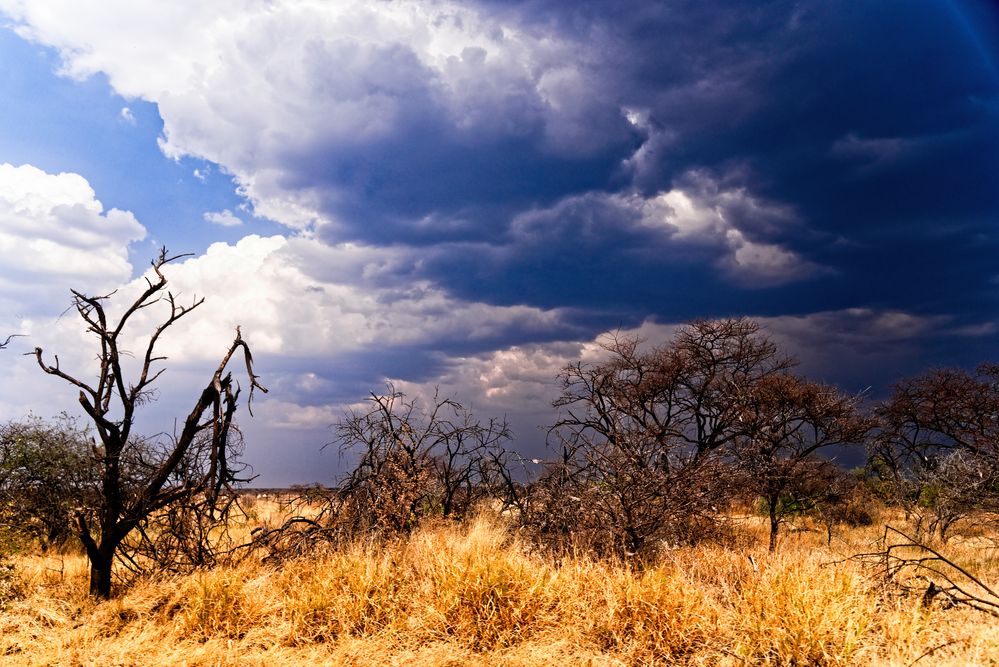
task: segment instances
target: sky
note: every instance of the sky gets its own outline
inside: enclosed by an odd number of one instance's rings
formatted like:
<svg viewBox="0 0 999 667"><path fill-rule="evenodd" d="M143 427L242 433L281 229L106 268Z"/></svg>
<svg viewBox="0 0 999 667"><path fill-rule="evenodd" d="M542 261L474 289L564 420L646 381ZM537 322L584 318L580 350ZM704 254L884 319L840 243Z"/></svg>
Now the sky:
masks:
<svg viewBox="0 0 999 667"><path fill-rule="evenodd" d="M453 396L482 418L506 417L524 454L542 453L560 367L599 358L599 343L610 331L643 336L649 345L665 343L678 325L695 318L750 316L799 361L802 374L878 400L896 379L934 367L999 361L999 7L989 0L732 2L714 0L643 2L231 0L227 2L126 0L0 0L0 333L20 333L0 355L0 420L78 412L72 388L42 373L26 353L40 345L69 371L93 373L95 349L69 307L71 288L128 301L160 246L191 255L165 272L179 299L207 299L163 340L167 371L137 426L146 433L170 432L191 406L240 325L269 393L239 418L258 486L331 481L341 466L330 425L391 382L410 397ZM130 348L137 351L158 317L151 309L135 321Z"/></svg>

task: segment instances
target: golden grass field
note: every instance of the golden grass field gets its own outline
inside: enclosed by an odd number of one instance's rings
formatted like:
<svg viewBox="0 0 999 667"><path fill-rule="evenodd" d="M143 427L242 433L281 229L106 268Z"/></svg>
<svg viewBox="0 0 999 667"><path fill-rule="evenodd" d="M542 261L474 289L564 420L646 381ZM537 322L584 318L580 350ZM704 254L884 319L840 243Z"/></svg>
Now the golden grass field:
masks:
<svg viewBox="0 0 999 667"><path fill-rule="evenodd" d="M763 526L753 517L738 522L744 547L701 546L671 550L656 567L641 569L622 562L597 562L584 558L547 559L530 552L495 517L483 516L464 525L427 527L404 541L378 545L369 543L290 562L279 568L254 561L213 571L140 580L109 602L97 603L86 597L87 565L82 555L21 556L14 559L22 595L6 602L0 614L0 665L668 665L999 665L999 621L973 610L936 603L925 609L919 597L892 595L860 563L843 558L868 549L881 533L881 527L845 531L827 548L824 531L788 531L777 554L768 554ZM947 551L994 582L999 571L995 553L955 538Z"/></svg>

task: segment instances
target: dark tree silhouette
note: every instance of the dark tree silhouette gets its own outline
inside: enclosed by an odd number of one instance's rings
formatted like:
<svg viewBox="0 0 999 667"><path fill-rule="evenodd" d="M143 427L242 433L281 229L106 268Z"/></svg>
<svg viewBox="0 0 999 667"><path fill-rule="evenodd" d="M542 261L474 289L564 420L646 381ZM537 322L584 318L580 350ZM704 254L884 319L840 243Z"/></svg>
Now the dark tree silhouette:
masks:
<svg viewBox="0 0 999 667"><path fill-rule="evenodd" d="M983 364L973 373L956 369L935 369L916 377L901 380L894 385L892 396L876 410L882 426L877 451L901 467L932 467L934 459L949 451L961 450L971 454L996 458L999 454L999 365Z"/></svg>
<svg viewBox="0 0 999 667"><path fill-rule="evenodd" d="M43 371L79 389L78 401L93 424L100 441L98 460L100 483L95 505L84 508L76 514L77 531L91 564L90 594L106 599L111 595L113 562L125 538L147 520L177 503L197 497L203 499L202 510L212 514L220 500L227 501L227 492L237 481L240 470L229 442L240 389L226 369L234 354L241 351L250 385L250 400L255 389L267 392L253 372L251 352L237 327L236 335L185 420L180 433L154 445L133 432L137 410L148 398L152 385L166 369L153 367L166 359L156 353L157 344L168 329L204 302L196 298L188 305L181 305L167 288L163 267L182 256L168 256L165 247L152 263L152 277L146 277L147 286L116 321L109 319L106 305L113 294L92 296L73 290L73 305L97 343L99 368L96 379L84 379L61 369L57 355L51 364L45 362L42 348L35 348L36 360ZM122 360L130 354L121 348L124 330L135 314L158 303L167 305L165 317L148 338L134 378L128 380Z"/></svg>

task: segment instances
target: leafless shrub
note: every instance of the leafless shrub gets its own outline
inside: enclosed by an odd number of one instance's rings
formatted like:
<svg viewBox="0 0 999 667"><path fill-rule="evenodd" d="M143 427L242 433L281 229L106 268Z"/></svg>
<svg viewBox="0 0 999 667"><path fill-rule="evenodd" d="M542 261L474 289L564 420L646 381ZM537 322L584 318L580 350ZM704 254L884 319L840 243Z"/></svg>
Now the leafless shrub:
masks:
<svg viewBox="0 0 999 667"><path fill-rule="evenodd" d="M505 465L504 443L511 437L506 422L494 420L482 423L457 401L435 395L425 411L417 401L408 399L389 384L386 394L371 394L367 412L350 412L337 426L337 442L345 458L356 457L356 465L339 486L339 522L353 534L375 530L390 533L409 532L422 518L462 519L481 501L491 496L502 480L496 469Z"/></svg>
<svg viewBox="0 0 999 667"><path fill-rule="evenodd" d="M934 460L932 467L919 468L914 476L920 490L914 513L918 516L918 525L929 534L935 534L945 544L959 523L969 523L972 518L995 521L995 514L999 509L999 467L995 461L989 460L980 455L962 450L957 450L942 455Z"/></svg>
<svg viewBox="0 0 999 667"><path fill-rule="evenodd" d="M251 542L236 546L235 552L243 552L245 556L253 556L264 562L278 562L313 554L319 549L328 548L334 549L347 543L356 536L345 530L339 520L343 505L339 490L317 485L296 488L296 493L280 501L285 519L277 526L259 526L251 531Z"/></svg>
<svg viewBox="0 0 999 667"><path fill-rule="evenodd" d="M150 570L178 572L224 564L241 543L232 533L233 528L245 523L248 517L238 492L231 486L214 495L203 490L181 495L161 511L149 513L124 540L118 554L119 563L129 572L137 574ZM200 477L210 464L211 443L209 434L203 432L189 450L173 474L169 484L175 487L197 488ZM243 450L242 435L234 423L229 429L228 448L235 475L245 474L245 467L237 461ZM146 479L150 473L149 461L161 460L166 449L174 445L169 439L156 454L129 461L129 468L137 480ZM155 446L148 443L145 448L133 448L133 453Z"/></svg>
<svg viewBox="0 0 999 667"><path fill-rule="evenodd" d="M308 508L309 512L295 513L282 527L258 532L255 543L266 550L267 557L279 558L307 551L318 544L334 544L363 535L391 536L408 533L426 519L459 520L468 516L481 502L511 494L508 504L517 504L518 486L508 467L513 456L503 447L511 435L505 422L493 419L483 423L456 400L435 395L426 408L389 385L387 393L369 395L367 411L350 411L335 428L341 456L352 463L352 471L332 489L313 487L304 490L290 503Z"/></svg>

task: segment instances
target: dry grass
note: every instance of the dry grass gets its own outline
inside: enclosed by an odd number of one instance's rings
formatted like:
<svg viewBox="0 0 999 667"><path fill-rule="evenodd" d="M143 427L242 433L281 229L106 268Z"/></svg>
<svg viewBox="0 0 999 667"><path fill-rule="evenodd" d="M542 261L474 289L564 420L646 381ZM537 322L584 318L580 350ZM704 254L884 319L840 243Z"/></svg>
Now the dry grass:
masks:
<svg viewBox="0 0 999 667"><path fill-rule="evenodd" d="M999 665L999 631L992 619L962 609L922 608L919 599L887 596L856 562L839 562L844 555L863 550L876 536L876 530L854 531L829 549L819 533L789 534L777 555L766 554L762 532L750 522L745 529L757 547L736 550L713 546L672 550L659 566L642 570L625 563L569 558L557 562L531 554L492 519L482 518L463 526L428 527L406 541L384 545L358 543L347 549L289 563L280 569L254 564L185 576L150 579L131 586L119 599L98 605L85 597L87 569L82 557L23 557L15 562L25 595L0 611L0 663L7 665L720 665ZM994 568L979 547L951 545L963 560Z"/></svg>

